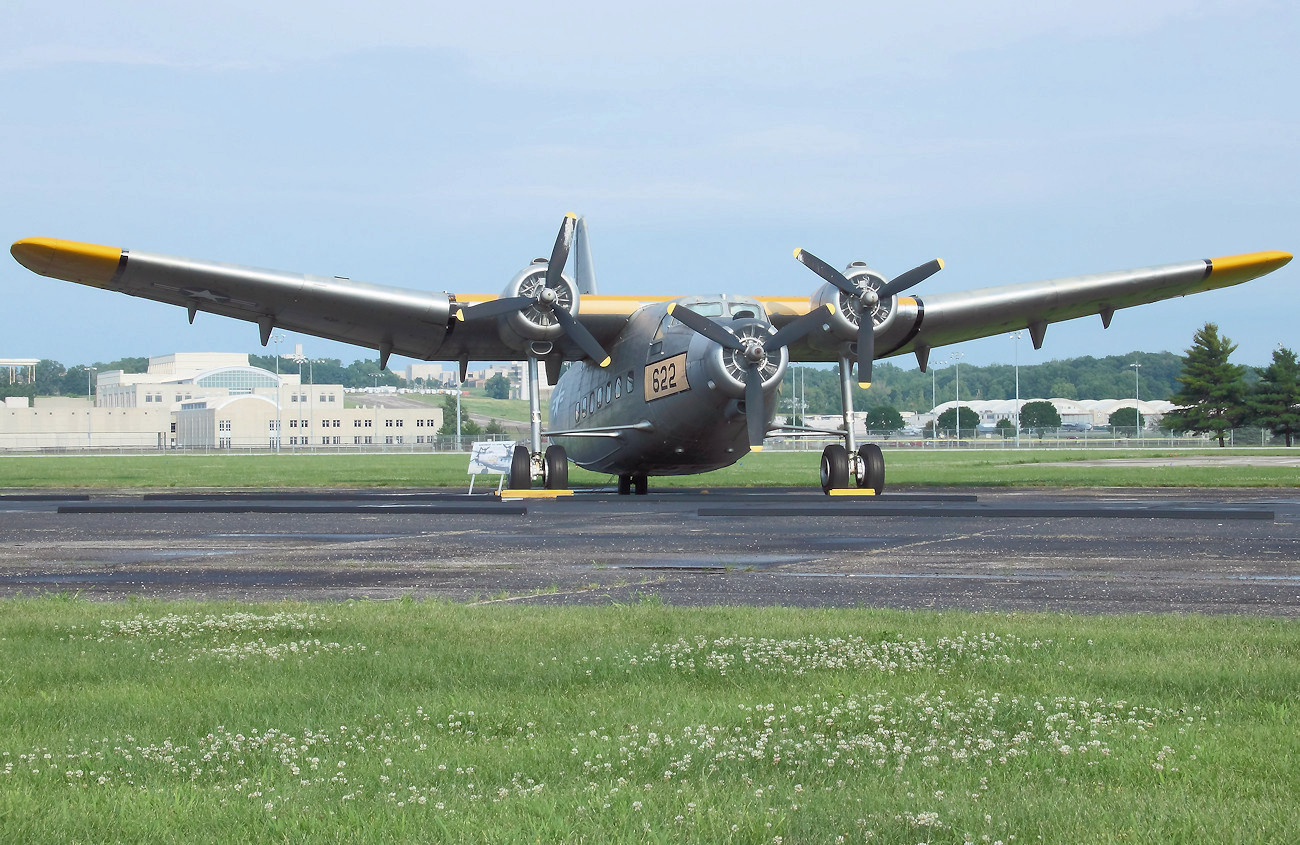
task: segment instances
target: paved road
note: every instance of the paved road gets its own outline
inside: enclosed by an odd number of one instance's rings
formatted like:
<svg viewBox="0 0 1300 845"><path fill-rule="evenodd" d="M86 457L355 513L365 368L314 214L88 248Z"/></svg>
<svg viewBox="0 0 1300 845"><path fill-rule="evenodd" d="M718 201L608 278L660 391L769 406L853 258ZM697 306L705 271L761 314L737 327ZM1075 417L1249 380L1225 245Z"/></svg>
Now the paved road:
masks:
<svg viewBox="0 0 1300 845"><path fill-rule="evenodd" d="M460 494L326 491L282 494L95 495L86 500L0 496L0 596L73 590L96 600L146 597L326 600L439 596L454 600L550 604L629 602L649 595L679 605L868 606L1100 612L1192 612L1300 616L1300 491L1035 490L921 491L841 503L810 491L666 492L638 498L593 491L559 502L504 502Z"/></svg>

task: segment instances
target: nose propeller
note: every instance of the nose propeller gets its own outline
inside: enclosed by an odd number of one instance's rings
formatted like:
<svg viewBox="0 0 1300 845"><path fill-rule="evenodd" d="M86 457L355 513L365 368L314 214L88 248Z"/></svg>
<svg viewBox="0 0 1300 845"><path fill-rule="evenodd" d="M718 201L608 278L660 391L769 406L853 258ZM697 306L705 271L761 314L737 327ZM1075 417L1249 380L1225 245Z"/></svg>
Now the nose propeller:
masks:
<svg viewBox="0 0 1300 845"><path fill-rule="evenodd" d="M802 338L823 324L834 311L833 306L825 304L794 320L764 340L754 337L742 336L685 306L674 303L668 306L668 313L684 325L722 347L739 353L744 362L745 410L749 443L752 451L761 451L766 433L766 409L764 405L762 367L770 354Z"/></svg>
<svg viewBox="0 0 1300 845"><path fill-rule="evenodd" d="M796 248L793 256L823 279L835 286L848 297L857 301L859 308L857 347L858 361L858 381L860 386L867 387L871 384L874 356L874 324L872 313L880 300L891 298L911 288L938 272L944 265L942 259L935 259L905 272L887 282L878 291L866 284L859 286L829 264L806 250Z"/></svg>

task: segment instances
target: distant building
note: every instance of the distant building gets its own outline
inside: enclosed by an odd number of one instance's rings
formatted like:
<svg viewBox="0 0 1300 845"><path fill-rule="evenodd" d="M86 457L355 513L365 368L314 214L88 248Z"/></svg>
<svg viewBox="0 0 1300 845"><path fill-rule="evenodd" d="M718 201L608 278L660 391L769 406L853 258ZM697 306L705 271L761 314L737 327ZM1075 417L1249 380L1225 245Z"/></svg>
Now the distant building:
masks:
<svg viewBox="0 0 1300 845"><path fill-rule="evenodd" d="M302 385L298 373L275 373L249 365L247 354L219 353L178 353L151 358L147 373L104 372L97 374L95 401L55 397L38 397L31 407L16 407L7 402L0 412L0 450L133 449L286 449L432 445L443 418L441 407L382 408L376 405L346 408L342 385Z"/></svg>

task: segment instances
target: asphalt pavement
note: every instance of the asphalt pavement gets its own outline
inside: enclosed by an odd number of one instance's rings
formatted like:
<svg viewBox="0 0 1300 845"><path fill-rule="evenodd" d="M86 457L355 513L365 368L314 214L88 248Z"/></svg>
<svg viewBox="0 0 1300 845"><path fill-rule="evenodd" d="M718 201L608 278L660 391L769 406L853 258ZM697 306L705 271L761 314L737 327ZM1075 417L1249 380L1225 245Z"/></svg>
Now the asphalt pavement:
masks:
<svg viewBox="0 0 1300 845"><path fill-rule="evenodd" d="M854 606L1107 613L1152 612L1300 615L1300 490L1070 490L1046 489L917 490L868 499L834 500L815 490L658 491L644 497L620 497L607 490L581 491L569 499L506 501L462 491L367 491L91 493L55 491L0 496L0 595L75 593L90 599L156 598L325 601L438 597L469 603L596 604L657 599L672 605Z"/></svg>

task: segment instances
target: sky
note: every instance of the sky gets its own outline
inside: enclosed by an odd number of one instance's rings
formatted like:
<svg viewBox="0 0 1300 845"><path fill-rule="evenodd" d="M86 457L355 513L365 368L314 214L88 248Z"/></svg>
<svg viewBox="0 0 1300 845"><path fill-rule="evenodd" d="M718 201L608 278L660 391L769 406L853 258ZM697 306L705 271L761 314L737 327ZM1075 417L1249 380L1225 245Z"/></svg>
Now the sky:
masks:
<svg viewBox="0 0 1300 845"><path fill-rule="evenodd" d="M586 215L601 293L811 294L821 283L790 254L800 246L838 265L863 259L889 277L937 256L947 268L915 290L918 295L1264 250L1300 250L1300 13L1296 4L1266 0L913 3L845 2L468 3L227 0L221 3L9 1L0 35L0 237L45 236L419 289L496 293L534 256L546 255L565 212ZM33 275L10 258L0 262L0 357L51 358L70 364L179 351L258 351L257 326L202 314L191 327L181 309ZM1095 318L1052 325L1042 351L1020 342L1020 364L1077 356L1184 350L1207 320L1239 345L1234 361L1262 367L1279 344L1300 349L1300 261L1240 287L1119 312L1106 332ZM1016 346L1004 335L959 345L965 363L1012 362ZM310 357L365 358L374 352L291 333Z"/></svg>

